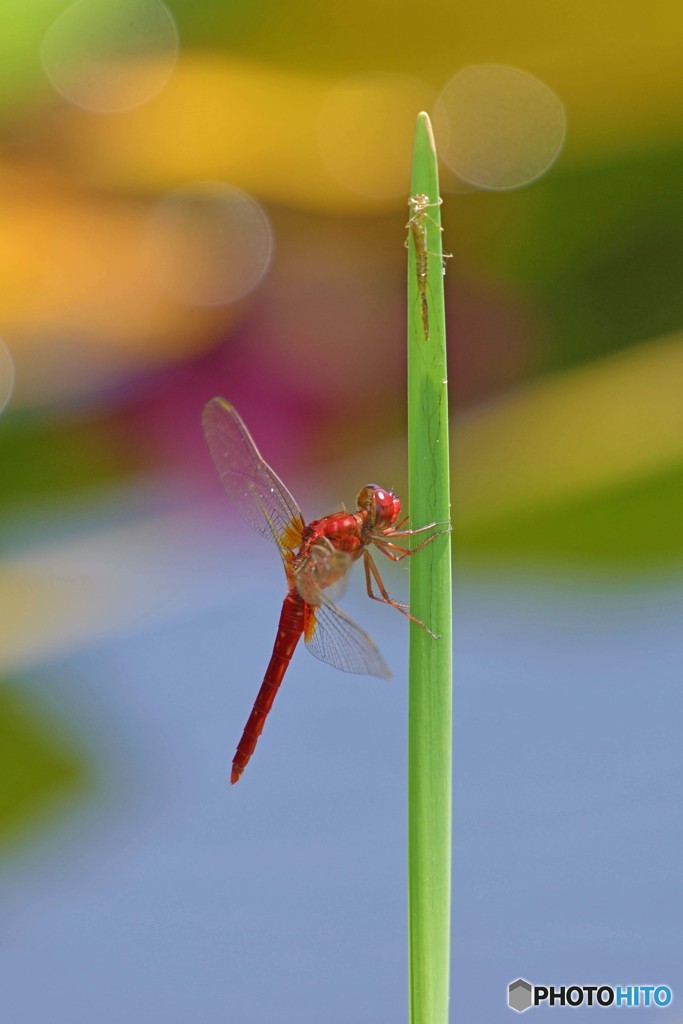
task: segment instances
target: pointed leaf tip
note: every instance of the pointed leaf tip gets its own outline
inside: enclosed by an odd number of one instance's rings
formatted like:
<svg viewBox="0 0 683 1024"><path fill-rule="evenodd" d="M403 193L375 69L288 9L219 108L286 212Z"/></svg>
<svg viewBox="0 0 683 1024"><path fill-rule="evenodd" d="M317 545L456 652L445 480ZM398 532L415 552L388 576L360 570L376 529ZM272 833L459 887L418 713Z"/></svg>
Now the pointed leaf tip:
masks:
<svg viewBox="0 0 683 1024"><path fill-rule="evenodd" d="M415 130L415 141L420 137L425 139L429 149L435 154L436 147L431 121L428 113L422 110L417 116Z"/></svg>

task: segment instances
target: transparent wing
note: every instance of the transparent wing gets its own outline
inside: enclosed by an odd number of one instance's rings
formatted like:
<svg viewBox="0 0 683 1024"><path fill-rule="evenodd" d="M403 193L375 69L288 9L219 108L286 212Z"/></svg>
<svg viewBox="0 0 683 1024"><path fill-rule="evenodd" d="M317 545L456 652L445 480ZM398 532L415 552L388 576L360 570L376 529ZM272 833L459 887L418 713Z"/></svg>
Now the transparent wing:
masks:
<svg viewBox="0 0 683 1024"><path fill-rule="evenodd" d="M366 674L388 679L392 675L382 656L369 636L345 613L320 593L320 603L314 606L306 605L305 641L309 651L318 659L340 670L357 674Z"/></svg>
<svg viewBox="0 0 683 1024"><path fill-rule="evenodd" d="M275 541L283 555L300 545L304 527L303 516L297 504L286 487L261 456L246 427L234 407L225 399L216 396L207 403L202 414L202 425L211 456L221 481L230 499L246 523L264 537Z"/></svg>
<svg viewBox="0 0 683 1024"><path fill-rule="evenodd" d="M323 537L311 546L307 559L304 564L299 566L294 577L294 583L298 592L307 604L318 605L325 599L329 601L332 597L339 599L345 590L348 580L349 571L354 561L348 553L337 550L327 538ZM326 595L321 594L323 590L327 591Z"/></svg>

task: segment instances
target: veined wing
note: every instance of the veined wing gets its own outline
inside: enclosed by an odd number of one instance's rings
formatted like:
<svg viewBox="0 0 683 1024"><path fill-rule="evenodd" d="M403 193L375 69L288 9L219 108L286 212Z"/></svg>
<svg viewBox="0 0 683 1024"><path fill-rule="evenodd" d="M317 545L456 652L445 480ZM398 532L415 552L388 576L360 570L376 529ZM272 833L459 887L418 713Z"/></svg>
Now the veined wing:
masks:
<svg viewBox="0 0 683 1024"><path fill-rule="evenodd" d="M357 674L366 674L388 679L392 675L382 656L369 636L344 612L321 593L319 604L312 606L306 605L304 638L309 651L318 659L340 670Z"/></svg>
<svg viewBox="0 0 683 1024"><path fill-rule="evenodd" d="M306 561L298 566L294 578L294 584L299 594L308 605L319 605L325 597L328 601L333 597L339 599L346 588L349 572L354 560L348 553L336 549L325 536L311 546ZM322 590L329 592L323 597Z"/></svg>
<svg viewBox="0 0 683 1024"><path fill-rule="evenodd" d="M230 499L246 523L264 537L275 540L283 556L300 545L304 528L303 516L296 502L286 487L261 456L246 427L234 407L225 399L216 396L205 405L202 415L202 423L209 450L220 479Z"/></svg>

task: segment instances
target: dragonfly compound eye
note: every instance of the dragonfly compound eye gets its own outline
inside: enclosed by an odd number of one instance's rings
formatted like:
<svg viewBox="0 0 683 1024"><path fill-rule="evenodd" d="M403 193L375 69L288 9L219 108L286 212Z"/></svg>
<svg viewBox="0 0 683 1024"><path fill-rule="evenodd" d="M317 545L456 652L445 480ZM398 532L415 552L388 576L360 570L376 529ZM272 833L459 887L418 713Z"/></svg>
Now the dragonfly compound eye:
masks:
<svg viewBox="0 0 683 1024"><path fill-rule="evenodd" d="M369 519L372 524L379 526L392 525L397 519L400 512L400 501L392 491L384 489L376 485L366 485L359 493L357 500L357 505L360 510L369 510Z"/></svg>
<svg viewBox="0 0 683 1024"><path fill-rule="evenodd" d="M396 521L400 513L401 506L400 499L390 490L386 490L379 488L375 488L376 516L378 523L381 521L382 525L393 525Z"/></svg>

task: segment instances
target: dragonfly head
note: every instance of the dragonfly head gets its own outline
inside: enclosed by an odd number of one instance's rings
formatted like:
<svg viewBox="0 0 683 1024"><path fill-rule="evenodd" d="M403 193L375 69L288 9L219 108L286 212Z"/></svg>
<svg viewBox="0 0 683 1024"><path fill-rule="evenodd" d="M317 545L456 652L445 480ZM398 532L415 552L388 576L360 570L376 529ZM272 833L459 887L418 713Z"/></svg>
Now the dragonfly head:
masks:
<svg viewBox="0 0 683 1024"><path fill-rule="evenodd" d="M373 484L367 484L359 493L357 499L357 506L359 510L368 512L368 524L375 529L393 525L399 517L401 506L400 500L391 490L387 490Z"/></svg>

